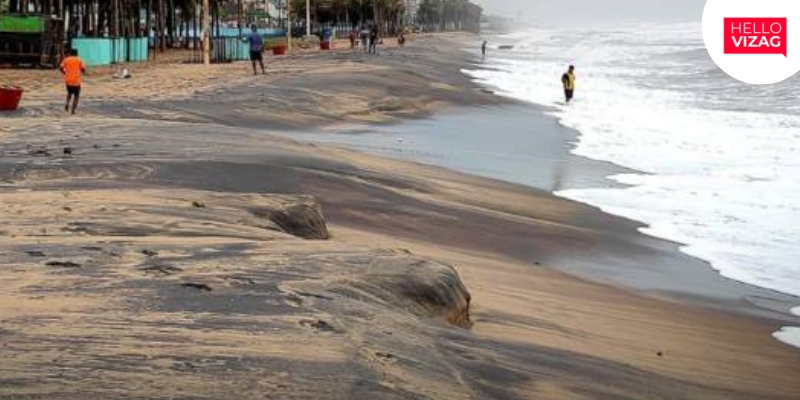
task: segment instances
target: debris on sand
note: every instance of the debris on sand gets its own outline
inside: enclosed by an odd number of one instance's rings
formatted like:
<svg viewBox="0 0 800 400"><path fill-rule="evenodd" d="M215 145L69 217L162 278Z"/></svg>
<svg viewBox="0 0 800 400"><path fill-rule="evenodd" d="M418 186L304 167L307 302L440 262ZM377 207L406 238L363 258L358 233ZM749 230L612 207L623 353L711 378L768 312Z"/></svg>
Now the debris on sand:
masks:
<svg viewBox="0 0 800 400"><path fill-rule="evenodd" d="M232 276L228 276L223 278L230 282L235 284L248 285L254 285L256 281L251 278L245 277Z"/></svg>
<svg viewBox="0 0 800 400"><path fill-rule="evenodd" d="M152 250L146 249L145 249L141 251L142 254L148 257L154 257L158 255L158 252Z"/></svg>
<svg viewBox="0 0 800 400"><path fill-rule="evenodd" d="M79 268L83 265L70 261L50 261L45 264L47 266L53 267L74 268Z"/></svg>
<svg viewBox="0 0 800 400"><path fill-rule="evenodd" d="M329 301L334 299L332 297L326 296L320 294L305 292L300 291L296 291L295 294L302 297L319 299L321 300L325 300Z"/></svg>
<svg viewBox="0 0 800 400"><path fill-rule="evenodd" d="M336 332L336 329L326 321L319 319L314 320L302 320L298 323L303 326L310 327L322 332Z"/></svg>
<svg viewBox="0 0 800 400"><path fill-rule="evenodd" d="M166 264L156 264L158 265L153 265L140 268L140 270L146 273L155 273L163 275L171 275L184 271L181 268ZM209 286L209 291L211 290Z"/></svg>
<svg viewBox="0 0 800 400"><path fill-rule="evenodd" d="M209 292L213 290L209 285L205 284L195 283L190 283L192 282L188 283L184 283L180 285L181 287L195 289L200 291L204 291Z"/></svg>
<svg viewBox="0 0 800 400"><path fill-rule="evenodd" d="M48 149L43 147L36 147L38 148L33 148L28 151L28 154L32 156L39 157L51 157L52 155Z"/></svg>
<svg viewBox="0 0 800 400"><path fill-rule="evenodd" d="M132 78L132 75L128 69L123 69L119 71L112 75L113 80L114 79L128 79Z"/></svg>

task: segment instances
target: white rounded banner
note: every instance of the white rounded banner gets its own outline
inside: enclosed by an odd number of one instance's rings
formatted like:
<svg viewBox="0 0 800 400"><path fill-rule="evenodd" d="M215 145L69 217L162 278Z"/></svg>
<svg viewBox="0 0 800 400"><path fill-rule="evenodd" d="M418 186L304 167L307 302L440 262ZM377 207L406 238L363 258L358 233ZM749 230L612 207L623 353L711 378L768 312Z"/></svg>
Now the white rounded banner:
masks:
<svg viewBox="0 0 800 400"><path fill-rule="evenodd" d="M750 84L771 84L783 81L800 71L800 0L707 0L703 16L703 35L706 47L711 57L722 70L735 79Z"/></svg>

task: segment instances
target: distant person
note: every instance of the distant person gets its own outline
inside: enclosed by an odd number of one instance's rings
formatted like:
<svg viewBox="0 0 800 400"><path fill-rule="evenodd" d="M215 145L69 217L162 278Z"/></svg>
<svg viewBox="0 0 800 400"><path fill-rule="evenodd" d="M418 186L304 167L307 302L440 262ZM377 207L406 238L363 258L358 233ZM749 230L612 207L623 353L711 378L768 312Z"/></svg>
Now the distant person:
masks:
<svg viewBox="0 0 800 400"><path fill-rule="evenodd" d="M484 40L481 46L482 57L486 58L487 48L488 42Z"/></svg>
<svg viewBox="0 0 800 400"><path fill-rule="evenodd" d="M369 41L370 31L367 27L363 27L360 33L362 45L363 48L365 53L369 51Z"/></svg>
<svg viewBox="0 0 800 400"><path fill-rule="evenodd" d="M264 45L262 36L258 33L258 29L256 25L251 26L251 32L245 40L249 42L250 54L254 75L257 75L257 64L259 64L261 69L262 74L266 74L265 67L263 61L263 49Z"/></svg>
<svg viewBox="0 0 800 400"><path fill-rule="evenodd" d="M78 55L78 49L70 49L70 55L63 60L60 65L60 69L63 75L67 93L65 111L71 111L72 115L76 113L79 103L82 81L82 75L86 73L86 67L84 62Z"/></svg>
<svg viewBox="0 0 800 400"><path fill-rule="evenodd" d="M576 77L575 74L575 67L572 65L570 65L567 72L562 76L561 80L564 88L566 103L570 103L572 101L574 94Z"/></svg>
<svg viewBox="0 0 800 400"><path fill-rule="evenodd" d="M403 32L401 31L398 38L398 45L403 48L406 41L406 39Z"/></svg>
<svg viewBox="0 0 800 400"><path fill-rule="evenodd" d="M370 44L369 53L372 54L377 54L377 48L379 37L379 33L377 25L373 25L373 26L370 31Z"/></svg>
<svg viewBox="0 0 800 400"><path fill-rule="evenodd" d="M355 49L357 37L355 30L351 30L350 35L349 33L349 38L351 46L351 49Z"/></svg>

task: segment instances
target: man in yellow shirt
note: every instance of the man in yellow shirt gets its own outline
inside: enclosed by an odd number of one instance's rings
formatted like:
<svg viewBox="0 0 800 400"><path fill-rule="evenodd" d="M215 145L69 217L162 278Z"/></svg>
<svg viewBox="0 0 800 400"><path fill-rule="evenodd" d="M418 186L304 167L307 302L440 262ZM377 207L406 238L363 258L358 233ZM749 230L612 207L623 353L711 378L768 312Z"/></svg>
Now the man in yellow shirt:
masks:
<svg viewBox="0 0 800 400"><path fill-rule="evenodd" d="M574 93L576 76L575 75L575 67L572 65L570 65L568 70L561 78L564 88L566 103L570 103L573 98Z"/></svg>
<svg viewBox="0 0 800 400"><path fill-rule="evenodd" d="M82 76L86 71L85 63L78 56L78 52L76 49L72 49L69 56L64 59L59 67L64 76L67 92L67 98L65 107L65 111L70 111L70 101L72 104L71 113L75 115L79 102L82 80Z"/></svg>

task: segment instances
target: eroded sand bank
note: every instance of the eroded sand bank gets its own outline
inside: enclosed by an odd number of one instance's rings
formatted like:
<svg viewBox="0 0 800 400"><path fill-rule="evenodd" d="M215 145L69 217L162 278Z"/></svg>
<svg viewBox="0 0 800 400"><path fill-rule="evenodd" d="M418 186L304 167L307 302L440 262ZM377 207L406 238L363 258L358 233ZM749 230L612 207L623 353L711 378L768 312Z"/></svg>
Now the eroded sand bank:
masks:
<svg viewBox="0 0 800 400"><path fill-rule="evenodd" d="M387 122L457 104L493 104L501 102L452 72L464 58L451 38L418 38L404 53L389 51L379 61L345 52L331 56L308 55L271 64L286 71L258 82L234 78L241 91L235 105L254 103L254 109L227 108L213 97L231 93L205 82L183 98L145 102L141 98L89 100L85 116L63 118L46 99L2 123L5 129L0 146L0 280L4 289L0 294L0 398L381 398L792 399L799 391L800 354L770 338L775 319L723 313L574 279L546 267L573 252L612 248L627 267L639 260L676 257L673 246L635 234L636 225L538 191L423 166L271 137L267 130L369 121ZM282 86L293 79L313 83L314 91ZM223 67L246 74L247 64ZM525 242L530 254L519 254Z"/></svg>

